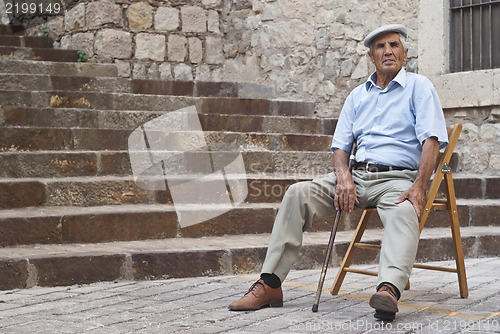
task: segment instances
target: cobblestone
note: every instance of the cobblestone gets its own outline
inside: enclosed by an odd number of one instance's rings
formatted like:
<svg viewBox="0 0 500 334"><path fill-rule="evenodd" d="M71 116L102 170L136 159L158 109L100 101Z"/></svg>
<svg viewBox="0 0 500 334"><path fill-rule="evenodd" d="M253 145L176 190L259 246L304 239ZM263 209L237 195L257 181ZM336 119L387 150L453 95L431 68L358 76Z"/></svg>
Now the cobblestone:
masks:
<svg viewBox="0 0 500 334"><path fill-rule="evenodd" d="M469 298L460 299L455 275L415 269L411 279L411 289L403 294L397 319L391 323L384 323L376 320L367 302L374 289L376 278L349 274L346 279L339 295L333 296L326 290L332 282L337 268L329 268L318 313L311 312L320 271L316 270L293 270L283 286L284 294L284 307L267 309L254 312L232 312L227 310L227 305L245 292L257 275L246 275L202 277L156 281L133 281L49 288L35 288L0 292L0 333L7 333L168 333L374 333L500 333L500 258L466 259L469 290ZM452 261L439 264L453 266ZM370 270L376 266L359 266Z"/></svg>

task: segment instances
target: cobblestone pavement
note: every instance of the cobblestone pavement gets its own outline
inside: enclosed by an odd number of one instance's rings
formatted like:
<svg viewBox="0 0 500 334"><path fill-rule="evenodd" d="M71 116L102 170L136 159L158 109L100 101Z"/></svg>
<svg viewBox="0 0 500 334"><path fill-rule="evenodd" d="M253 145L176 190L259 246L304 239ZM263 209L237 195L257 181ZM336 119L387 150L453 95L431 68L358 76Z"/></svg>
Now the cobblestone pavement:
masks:
<svg viewBox="0 0 500 334"><path fill-rule="evenodd" d="M376 281L375 277L348 274L339 296L333 296L324 290L317 314L311 311L320 270L292 271L284 285L284 306L280 308L271 308L253 312L231 312L226 308L229 303L243 294L258 276L254 275L223 276L164 280L160 281L114 282L77 286L29 289L0 292L0 333L220 333L447 333L500 333L500 258L483 258L479 259L466 259L469 290L469 298L460 299L456 274L415 269L411 279L411 289L404 293L399 305L400 310L395 321L388 323L377 321L367 301L373 292ZM329 287L338 268L329 268L325 288ZM450 266L453 262L438 262ZM368 269L374 266L359 266Z"/></svg>

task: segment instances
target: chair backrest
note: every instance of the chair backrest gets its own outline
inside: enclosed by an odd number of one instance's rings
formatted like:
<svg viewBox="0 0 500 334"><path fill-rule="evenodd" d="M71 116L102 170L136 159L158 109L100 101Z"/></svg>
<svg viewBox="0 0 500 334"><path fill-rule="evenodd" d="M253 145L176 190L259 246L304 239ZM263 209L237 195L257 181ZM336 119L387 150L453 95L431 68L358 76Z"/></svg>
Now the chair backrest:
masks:
<svg viewBox="0 0 500 334"><path fill-rule="evenodd" d="M449 168L449 164L460 134L462 130L462 124L455 124L454 127L448 130L448 140L449 144L445 149L437 165L436 170L434 176L427 193L425 210L422 214L420 224L420 232L423 228L428 215L432 210L433 205L440 186L446 174L451 177L451 169Z"/></svg>

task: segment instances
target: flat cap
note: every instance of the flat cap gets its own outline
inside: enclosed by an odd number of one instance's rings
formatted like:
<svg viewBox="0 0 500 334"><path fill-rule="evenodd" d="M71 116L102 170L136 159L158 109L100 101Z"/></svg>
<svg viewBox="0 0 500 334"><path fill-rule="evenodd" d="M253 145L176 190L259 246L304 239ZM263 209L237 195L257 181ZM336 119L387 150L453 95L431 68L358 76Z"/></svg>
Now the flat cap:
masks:
<svg viewBox="0 0 500 334"><path fill-rule="evenodd" d="M407 33L406 29L403 25L399 24L389 24L391 25L386 25L378 28L369 33L366 37L363 42L366 47L370 47L370 46L372 42L377 36L390 32L394 32L399 33L405 37L406 38L407 37Z"/></svg>

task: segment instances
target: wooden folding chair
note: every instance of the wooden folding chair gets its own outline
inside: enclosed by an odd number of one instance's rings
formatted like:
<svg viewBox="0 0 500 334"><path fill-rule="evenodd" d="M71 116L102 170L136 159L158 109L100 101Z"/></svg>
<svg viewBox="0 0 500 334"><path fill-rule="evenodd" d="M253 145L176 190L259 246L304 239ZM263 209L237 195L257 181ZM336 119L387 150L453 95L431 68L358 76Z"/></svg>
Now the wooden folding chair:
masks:
<svg viewBox="0 0 500 334"><path fill-rule="evenodd" d="M425 209L422 215L419 227L421 233L430 212L437 211L448 211L449 213L456 268L453 268L420 264L414 264L414 268L434 270L457 273L460 292L461 298L468 298L468 290L458 217L455 193L451 169L449 165L452 155L462 128L462 124L458 124L448 131L449 143L442 154L436 169L434 177L427 192ZM369 244L360 242L368 221L375 208L368 208L363 212L354 235L336 277L330 292L334 295L338 293L347 272L376 276L378 272L357 269L349 267L354 257L355 251L359 248L380 250L380 245ZM443 178L446 198L440 199L435 199ZM409 281L406 287L409 290Z"/></svg>

